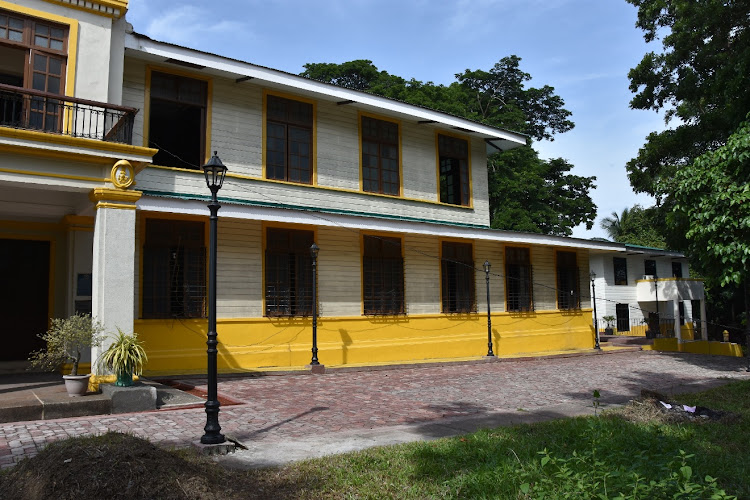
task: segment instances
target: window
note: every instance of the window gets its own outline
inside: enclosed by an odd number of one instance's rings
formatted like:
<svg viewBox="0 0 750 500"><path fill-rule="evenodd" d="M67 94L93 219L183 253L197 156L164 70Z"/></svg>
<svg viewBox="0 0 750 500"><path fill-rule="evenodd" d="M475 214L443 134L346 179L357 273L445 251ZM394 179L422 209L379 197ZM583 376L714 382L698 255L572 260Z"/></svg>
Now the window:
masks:
<svg viewBox="0 0 750 500"><path fill-rule="evenodd" d="M644 265L644 275L656 277L657 276L656 269L656 261L654 260L645 260Z"/></svg>
<svg viewBox="0 0 750 500"><path fill-rule="evenodd" d="M621 304L619 302L616 306L616 327L619 332L625 332L630 331L629 308L628 304Z"/></svg>
<svg viewBox="0 0 750 500"><path fill-rule="evenodd" d="M154 219L145 219L145 240L143 250L143 287L142 310L143 318L201 318L206 316L206 256L204 223L197 221L185 221Z"/></svg>
<svg viewBox="0 0 750 500"><path fill-rule="evenodd" d="M68 27L0 10L0 83L52 94L63 95L67 58ZM59 132L62 127L62 102L58 99L37 95L25 102L12 92L1 92L0 97L0 125L13 126L20 126L52 132Z"/></svg>
<svg viewBox="0 0 750 500"><path fill-rule="evenodd" d="M271 179L308 184L312 184L313 118L313 104L301 102L272 95L267 95L266 100L266 178Z"/></svg>
<svg viewBox="0 0 750 500"><path fill-rule="evenodd" d="M439 165L439 178L440 200L443 203L466 206L470 205L468 141L450 136L438 135Z"/></svg>
<svg viewBox="0 0 750 500"><path fill-rule="evenodd" d="M364 191L398 196L400 192L399 167L399 137L398 124L386 121L363 116L361 120L362 150L362 165L363 187Z"/></svg>
<svg viewBox="0 0 750 500"><path fill-rule="evenodd" d="M148 146L159 149L152 162L157 165L190 169L200 169L205 160L205 139L207 103L207 82L191 78L153 71L151 75L149 127L149 137Z"/></svg>
<svg viewBox="0 0 750 500"><path fill-rule="evenodd" d="M473 249L471 243L442 242L441 267L442 309L444 313L461 313L476 312L475 280L473 256Z"/></svg>
<svg viewBox="0 0 750 500"><path fill-rule="evenodd" d="M680 326L685 324L685 306L683 301L679 301L678 304L679 322Z"/></svg>
<svg viewBox="0 0 750 500"><path fill-rule="evenodd" d="M675 278L681 278L683 277L682 272L682 264L679 262L672 262L672 276Z"/></svg>
<svg viewBox="0 0 750 500"><path fill-rule="evenodd" d="M265 290L266 316L306 316L312 313L312 260L310 249L314 241L314 231L268 228L266 235L265 268Z"/></svg>
<svg viewBox="0 0 750 500"><path fill-rule="evenodd" d="M391 237L363 236L364 251L363 260L364 314L371 315L404 314L405 310L404 303L404 283L403 262L400 239Z"/></svg>
<svg viewBox="0 0 750 500"><path fill-rule="evenodd" d="M617 257L613 257L614 277L614 285L628 285L627 274L627 262L625 258Z"/></svg>
<svg viewBox="0 0 750 500"><path fill-rule="evenodd" d="M506 269L507 310L517 312L533 310L532 303L532 268L530 262L530 252L528 248L506 247L505 253Z"/></svg>
<svg viewBox="0 0 750 500"><path fill-rule="evenodd" d="M577 266L577 256L575 252L561 251L556 252L557 264L557 295L558 309L565 310L580 309L580 293L579 270Z"/></svg>

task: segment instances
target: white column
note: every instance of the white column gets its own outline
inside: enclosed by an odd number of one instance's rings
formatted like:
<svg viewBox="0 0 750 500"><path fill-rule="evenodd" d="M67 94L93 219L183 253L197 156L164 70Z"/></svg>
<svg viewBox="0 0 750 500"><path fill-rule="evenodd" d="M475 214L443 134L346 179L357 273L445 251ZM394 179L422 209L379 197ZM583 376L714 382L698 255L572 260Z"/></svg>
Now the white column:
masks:
<svg viewBox="0 0 750 500"><path fill-rule="evenodd" d="M703 297L700 301L700 307L701 329L701 336L702 340L708 340L707 329L707 322L706 311L705 300Z"/></svg>
<svg viewBox="0 0 750 500"><path fill-rule="evenodd" d="M92 276L92 316L103 324L106 334L110 336L101 347L92 349L92 362L96 360L101 352L111 343L111 336L116 333L118 328L127 333L133 333L134 317L135 236L136 201L142 196L140 192L100 188L92 191L90 197L96 204L96 213L94 230ZM92 373L98 374L96 367L92 365Z"/></svg>
<svg viewBox="0 0 750 500"><path fill-rule="evenodd" d="M672 301L673 306L674 322L674 327L675 335L678 341L678 343L682 343L681 327L680 323L679 304L679 300L676 299Z"/></svg>

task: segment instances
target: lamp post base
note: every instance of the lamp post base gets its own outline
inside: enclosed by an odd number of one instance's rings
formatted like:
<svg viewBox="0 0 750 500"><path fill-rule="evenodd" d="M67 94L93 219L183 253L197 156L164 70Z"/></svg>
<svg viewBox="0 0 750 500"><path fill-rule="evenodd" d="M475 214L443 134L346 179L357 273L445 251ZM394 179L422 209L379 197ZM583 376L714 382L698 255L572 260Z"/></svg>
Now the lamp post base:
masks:
<svg viewBox="0 0 750 500"><path fill-rule="evenodd" d="M309 371L313 374L325 374L325 365L321 364L307 364L309 365L305 365L305 368L311 370Z"/></svg>
<svg viewBox="0 0 750 500"><path fill-rule="evenodd" d="M235 452L237 447L236 443L229 441L216 444L206 444L200 441L193 442L193 447L196 448L201 455L225 455Z"/></svg>

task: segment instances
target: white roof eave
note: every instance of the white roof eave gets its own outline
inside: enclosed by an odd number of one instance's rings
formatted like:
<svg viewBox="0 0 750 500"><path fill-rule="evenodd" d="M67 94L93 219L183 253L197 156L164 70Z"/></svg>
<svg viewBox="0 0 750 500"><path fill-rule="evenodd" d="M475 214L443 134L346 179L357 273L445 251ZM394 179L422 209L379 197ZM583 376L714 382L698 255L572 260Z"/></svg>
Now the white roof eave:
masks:
<svg viewBox="0 0 750 500"><path fill-rule="evenodd" d="M368 93L336 86L277 70L248 63L167 43L155 41L142 35L128 34L125 41L125 48L134 51L166 59L171 59L202 67L210 73L225 73L239 77L248 77L280 86L293 88L300 92L315 94L327 100L342 102L364 108L374 108L386 113L422 122L471 133L490 141L503 151L526 145L526 136L521 134L492 127L444 113ZM488 153L497 151L496 147L487 144Z"/></svg>

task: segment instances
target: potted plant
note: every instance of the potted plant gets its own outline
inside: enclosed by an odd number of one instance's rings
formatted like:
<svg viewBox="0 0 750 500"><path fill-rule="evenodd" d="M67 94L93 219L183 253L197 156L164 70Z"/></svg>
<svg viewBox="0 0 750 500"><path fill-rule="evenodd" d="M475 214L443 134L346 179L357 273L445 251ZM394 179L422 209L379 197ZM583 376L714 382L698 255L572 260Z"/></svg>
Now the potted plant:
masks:
<svg viewBox="0 0 750 500"><path fill-rule="evenodd" d="M91 374L79 375L78 370L82 353L86 348L101 345L103 326L89 315L76 313L68 318L51 318L51 326L47 332L38 336L46 342L46 347L32 353L29 359L32 366L46 370L53 371L59 370L67 363L72 363L71 373L63 376L69 396L80 396L86 393Z"/></svg>
<svg viewBox="0 0 750 500"><path fill-rule="evenodd" d="M605 322L606 323L605 334L610 335L612 335L614 330L614 326L616 319L616 317L611 315L606 315L608 316L603 316L602 318Z"/></svg>
<svg viewBox="0 0 750 500"><path fill-rule="evenodd" d="M115 385L125 387L133 385L133 375L141 375L144 365L148 360L142 342L138 340L136 332L131 335L126 334L118 328L118 332L113 343L101 354L98 360L99 366L102 367L116 375Z"/></svg>

